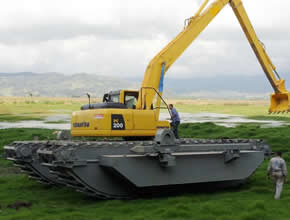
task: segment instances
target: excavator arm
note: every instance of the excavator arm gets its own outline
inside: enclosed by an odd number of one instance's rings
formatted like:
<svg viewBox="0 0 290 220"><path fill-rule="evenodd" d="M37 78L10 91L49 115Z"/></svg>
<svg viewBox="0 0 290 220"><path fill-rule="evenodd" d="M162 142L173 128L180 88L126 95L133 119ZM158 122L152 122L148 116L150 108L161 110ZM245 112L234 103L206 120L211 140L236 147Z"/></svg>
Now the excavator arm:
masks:
<svg viewBox="0 0 290 220"><path fill-rule="evenodd" d="M271 104L269 109L269 113L273 113L288 112L290 111L289 97L290 95L289 91L285 87L285 80L280 78L279 74L277 72L275 67L271 61L265 50L264 46L259 40L251 24L241 0L230 0L230 4L244 32L258 60L265 73L265 74L271 85L275 93L271 95Z"/></svg>
<svg viewBox="0 0 290 220"><path fill-rule="evenodd" d="M229 3L231 6L243 30L269 81L275 92L275 93L271 95L271 105L268 112L281 112L290 111L289 98L290 92L284 88L284 80L280 78L276 71L275 66L273 65L262 44L259 40L253 28L244 8L241 0L216 0L206 8L205 8L209 0L205 0L195 15L189 19L187 24L181 32L163 49L153 58L147 67L141 87L137 105L137 109L151 109L155 96L157 97L156 106L156 117L158 120L159 116L160 98L163 91L163 80L166 73L170 67L184 51L199 35L225 6ZM275 74L278 78L278 81L275 76Z"/></svg>

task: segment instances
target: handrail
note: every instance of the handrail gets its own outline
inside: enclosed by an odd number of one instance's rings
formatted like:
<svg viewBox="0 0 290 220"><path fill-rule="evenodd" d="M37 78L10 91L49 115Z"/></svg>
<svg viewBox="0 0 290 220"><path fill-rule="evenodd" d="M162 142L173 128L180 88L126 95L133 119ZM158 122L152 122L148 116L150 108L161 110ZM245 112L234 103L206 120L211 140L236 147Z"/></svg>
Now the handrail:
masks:
<svg viewBox="0 0 290 220"><path fill-rule="evenodd" d="M141 95L140 93L141 97L141 104L142 102L142 90L145 89L151 89L155 91L155 92L160 98L164 104L165 104L171 118L172 118L171 111L170 111L168 106L164 99L162 97L157 90L153 87L141 87ZM160 107L156 107L155 109L159 108L160 109L162 108ZM146 103L143 105L146 106Z"/></svg>

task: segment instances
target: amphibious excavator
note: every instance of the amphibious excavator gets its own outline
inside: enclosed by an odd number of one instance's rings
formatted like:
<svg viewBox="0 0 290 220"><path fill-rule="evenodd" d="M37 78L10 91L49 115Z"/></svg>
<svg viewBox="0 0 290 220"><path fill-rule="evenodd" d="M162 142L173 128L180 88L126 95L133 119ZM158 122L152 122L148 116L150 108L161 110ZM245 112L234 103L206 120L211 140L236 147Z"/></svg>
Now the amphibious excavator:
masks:
<svg viewBox="0 0 290 220"><path fill-rule="evenodd" d="M163 80L166 72L175 61L227 4L231 6L275 93L271 95L271 105L268 112L289 112L289 92L285 89L284 80L279 77L262 44L257 37L244 8L241 0L216 0L208 6L208 0L205 0L195 15L188 19L184 28L166 47L153 58L147 67L141 87L139 91L125 90L110 92L104 95L102 103L89 104L82 106L81 110L72 114L71 135L75 137L93 136L104 137L124 137L126 140L110 139L95 141L73 140L63 133L58 136L62 140L36 141L22 141L14 142L4 147L6 158L12 161L32 178L44 183L67 186L89 195L104 199L121 199L134 198L144 195L152 195L170 189L182 189L193 184L208 184L224 186L233 186L244 182L258 167L271 152L270 148L263 140L245 139L216 139L212 140L200 139L182 139L176 140L170 129L169 121L159 121L159 115L163 90Z"/></svg>

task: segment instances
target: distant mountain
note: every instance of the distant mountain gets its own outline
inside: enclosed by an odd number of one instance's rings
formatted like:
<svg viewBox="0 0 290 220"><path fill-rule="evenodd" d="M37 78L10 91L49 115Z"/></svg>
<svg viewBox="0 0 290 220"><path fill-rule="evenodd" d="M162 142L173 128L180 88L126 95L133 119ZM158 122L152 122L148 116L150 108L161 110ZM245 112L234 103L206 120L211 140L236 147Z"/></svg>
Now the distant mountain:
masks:
<svg viewBox="0 0 290 220"><path fill-rule="evenodd" d="M66 75L58 73L42 73L42 74L27 72L21 73L0 73L0 95L5 96L26 96L31 93L35 96L60 96L75 97L84 96L87 92L91 93L95 97L101 97L106 92L113 90L118 90L122 88L126 88L135 89L139 87L139 83L112 77L103 76L83 73L76 74L70 75Z"/></svg>
<svg viewBox="0 0 290 220"><path fill-rule="evenodd" d="M141 83L142 77L138 78L124 78L82 73L70 75L66 75L59 73L42 73L22 72L20 73L0 73L0 96L27 96L31 93L35 96L60 96L75 97L84 96L87 92L91 93L93 97L102 97L105 92L122 89L139 89ZM213 98L232 99L237 98L241 99L268 98L269 94L274 92L265 76L263 75L256 76L224 75L225 76L201 77L197 78L175 79L169 77L165 77L163 94L165 98ZM290 74L283 74L284 79L286 79L286 88L290 88Z"/></svg>
<svg viewBox="0 0 290 220"><path fill-rule="evenodd" d="M179 97L196 98L202 98L225 99L268 99L270 93L273 93L273 89L269 82L264 74L251 76L243 75L238 75L235 74L231 75L223 75L208 77L202 77L202 76L194 78L179 79L175 79L165 78L164 86L166 90L172 91L172 87L176 95L177 93ZM283 76L281 75L285 81L286 88L290 90L290 74L283 74Z"/></svg>
<svg viewBox="0 0 290 220"><path fill-rule="evenodd" d="M205 91L212 92L223 91L227 90L232 91L243 93L269 93L273 91L272 87L266 77L262 74L260 75L249 76L237 75L223 75L208 77L201 77L181 79L165 79L165 87L171 88L175 88L177 93L189 93L195 91ZM288 74L283 74L283 78L286 82L286 88L290 88L290 73Z"/></svg>

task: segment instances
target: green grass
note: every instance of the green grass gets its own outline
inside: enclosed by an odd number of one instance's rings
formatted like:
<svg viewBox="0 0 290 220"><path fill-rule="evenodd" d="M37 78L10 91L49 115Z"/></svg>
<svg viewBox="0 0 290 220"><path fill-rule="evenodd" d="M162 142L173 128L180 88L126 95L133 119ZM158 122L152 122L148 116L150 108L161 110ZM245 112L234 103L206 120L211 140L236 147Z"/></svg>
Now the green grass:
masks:
<svg viewBox="0 0 290 220"><path fill-rule="evenodd" d="M37 136L39 140L42 140L55 139L56 137L53 130L45 129L38 129L34 128L36 129L0 129L0 155L3 155L3 146L4 146L14 141L28 140L32 140ZM0 158L0 176L5 170L3 168L1 173L1 168L11 166L12 162L5 160L1 157Z"/></svg>
<svg viewBox="0 0 290 220"><path fill-rule="evenodd" d="M240 125L234 128L230 128L219 126L209 122L210 123L181 124L180 129L181 127L181 135L184 137L209 138L218 138L222 137L237 138L254 138L263 139L267 141L271 146L273 150L279 150L287 152L290 147L290 126L277 127L273 128L261 128L260 125L254 124L246 124Z"/></svg>
<svg viewBox="0 0 290 220"><path fill-rule="evenodd" d="M42 117L32 116L19 115L9 114L0 114L0 122L14 122L28 120L43 120L43 118Z"/></svg>
<svg viewBox="0 0 290 220"><path fill-rule="evenodd" d="M3 220L35 220L48 220L52 219L57 220L76 219L125 220L130 219L137 220L148 219L152 220L175 219L183 219L210 220L214 219L223 220L256 220L289 219L290 193L289 185L285 185L281 200L277 201L273 199L273 190L272 183L265 178L265 172L268 161L265 161L247 183L238 189L222 190L210 193L206 192L190 193L177 196L148 199L141 199L129 201L121 201L117 200L103 201L93 199L71 190L64 187L51 187L43 185L29 179L24 175L6 171L0 177L0 219ZM201 124L182 124L180 127L180 135L184 137L207 138L218 138L222 137L239 138L262 138L268 141L273 150L283 150L285 160L290 161L290 126L278 128L261 128L256 125L244 125L234 128L228 128L217 126L211 123L205 123ZM41 139L54 139L53 130L39 129L6 129L0 131L0 148L14 140L30 140L37 136ZM15 203L17 201L24 201L33 203L31 208L22 208L18 210L7 208L7 205ZM0 166L2 170L11 169L12 164L0 158Z"/></svg>
<svg viewBox="0 0 290 220"><path fill-rule="evenodd" d="M46 121L43 123L50 124L60 124L69 123L69 121L61 120L57 120L59 121Z"/></svg>

